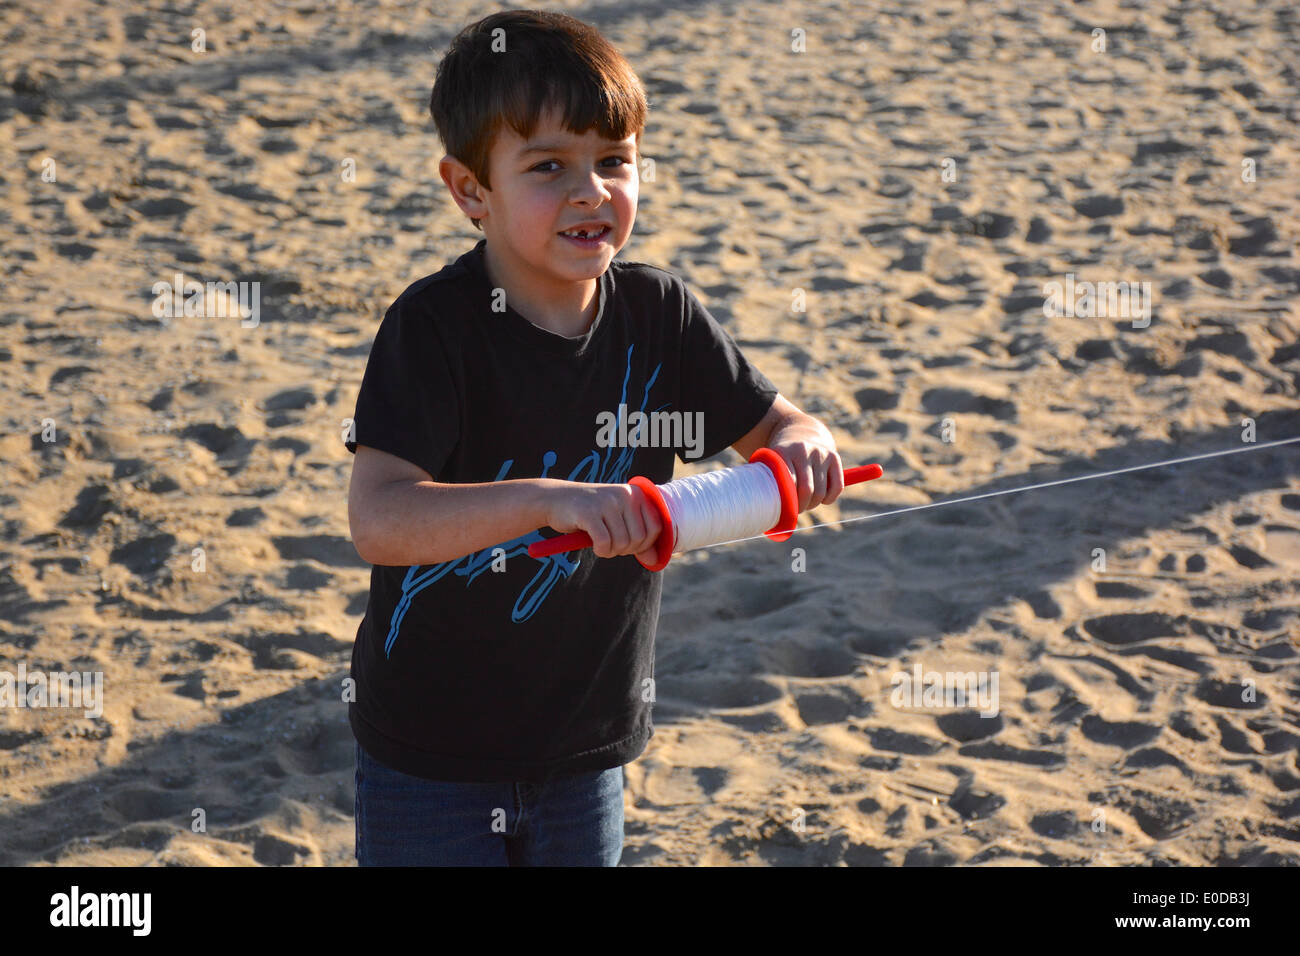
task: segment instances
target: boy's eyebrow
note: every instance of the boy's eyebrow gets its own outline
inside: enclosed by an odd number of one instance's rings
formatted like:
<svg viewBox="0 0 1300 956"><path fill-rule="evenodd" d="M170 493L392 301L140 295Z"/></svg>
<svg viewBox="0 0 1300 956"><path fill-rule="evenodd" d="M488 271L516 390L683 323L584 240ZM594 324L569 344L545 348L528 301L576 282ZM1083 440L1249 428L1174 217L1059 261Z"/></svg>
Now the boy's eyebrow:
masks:
<svg viewBox="0 0 1300 956"><path fill-rule="evenodd" d="M545 143L522 147L517 154L521 156L539 152L552 153L560 153L569 151L570 147L564 144ZM623 141L608 141L607 145L600 147L612 149L631 146Z"/></svg>

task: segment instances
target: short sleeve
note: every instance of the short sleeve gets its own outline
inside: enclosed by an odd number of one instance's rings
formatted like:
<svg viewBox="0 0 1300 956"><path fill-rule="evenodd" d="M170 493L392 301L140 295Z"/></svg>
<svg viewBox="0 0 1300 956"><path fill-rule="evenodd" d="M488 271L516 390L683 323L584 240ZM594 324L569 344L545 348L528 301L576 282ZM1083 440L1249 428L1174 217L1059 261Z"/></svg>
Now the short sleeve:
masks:
<svg viewBox="0 0 1300 956"><path fill-rule="evenodd" d="M375 336L357 399L354 421L354 440L345 442L348 451L355 454L357 444L376 448L415 464L436 479L459 439L460 406L446 351L437 333L433 316L403 295L388 309Z"/></svg>
<svg viewBox="0 0 1300 956"><path fill-rule="evenodd" d="M680 448L676 454L682 462L696 461L712 457L742 438L759 423L769 410L779 391L766 376L746 359L733 339L682 282L678 280L683 306L683 325L680 380L680 409L687 414L702 413L703 439L700 456L686 457L694 449Z"/></svg>

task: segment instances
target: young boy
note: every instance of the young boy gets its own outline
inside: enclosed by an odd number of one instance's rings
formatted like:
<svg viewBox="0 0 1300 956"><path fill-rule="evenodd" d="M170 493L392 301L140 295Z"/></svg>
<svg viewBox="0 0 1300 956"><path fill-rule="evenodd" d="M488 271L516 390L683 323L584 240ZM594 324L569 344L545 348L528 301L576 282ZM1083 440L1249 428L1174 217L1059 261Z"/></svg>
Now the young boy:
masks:
<svg viewBox="0 0 1300 956"><path fill-rule="evenodd" d="M674 457L709 458L730 445L745 458L766 444L792 466L802 511L836 499L842 488L842 466L827 428L782 398L676 276L650 265L614 260L632 231L638 195L639 146L647 107L642 87L624 58L592 27L562 14L512 10L482 19L457 35L439 68L429 105L446 152L439 169L453 199L485 237L453 264L413 284L390 306L377 332L357 400L348 519L358 553L373 566L369 600L351 658L356 695L348 714L357 740L356 853L360 865L617 865L623 842L623 765L641 755L652 732L650 682L662 577L643 568L661 527L643 494L627 481L638 473L661 485L672 479ZM597 440L597 415L636 412L702 413L703 435L692 447L607 447ZM532 560L526 549L546 529L588 532L593 549Z"/></svg>

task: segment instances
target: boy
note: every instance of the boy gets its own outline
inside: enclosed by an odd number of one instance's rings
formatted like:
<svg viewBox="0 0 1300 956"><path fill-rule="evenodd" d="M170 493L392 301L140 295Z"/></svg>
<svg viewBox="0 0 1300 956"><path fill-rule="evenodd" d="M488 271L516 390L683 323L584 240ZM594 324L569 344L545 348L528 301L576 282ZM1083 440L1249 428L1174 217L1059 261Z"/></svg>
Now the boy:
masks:
<svg viewBox="0 0 1300 956"><path fill-rule="evenodd" d="M623 765L640 755L652 733L649 688L662 577L643 568L661 527L643 494L627 481L637 473L664 484L672 478L674 457L710 458L729 445L746 458L764 444L778 451L796 475L801 511L835 499L843 488L841 464L827 429L785 400L674 275L649 265L613 260L630 236L638 197L638 155L647 104L640 83L623 57L593 28L562 14L514 10L483 18L457 36L439 67L429 106L446 151L439 169L453 199L485 237L453 264L411 285L390 307L377 332L357 401L348 520L359 555L373 565L368 606L354 645L349 719L357 740L356 854L360 865L617 865L623 841ZM598 414L628 410L702 413L703 437L694 448L602 447L596 440ZM532 560L526 549L547 528L590 533L593 549Z"/></svg>

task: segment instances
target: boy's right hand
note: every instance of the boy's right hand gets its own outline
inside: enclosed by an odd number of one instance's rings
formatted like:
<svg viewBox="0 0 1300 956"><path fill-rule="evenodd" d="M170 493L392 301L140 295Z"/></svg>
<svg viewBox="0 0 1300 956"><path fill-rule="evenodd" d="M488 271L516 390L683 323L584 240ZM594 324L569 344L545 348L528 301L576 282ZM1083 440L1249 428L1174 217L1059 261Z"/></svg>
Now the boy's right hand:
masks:
<svg viewBox="0 0 1300 956"><path fill-rule="evenodd" d="M603 484L555 480L555 487L551 494L547 509L547 525L560 532L584 531L592 538L594 554L603 558L631 554L651 564L656 560L655 542L663 529L658 514L640 489L630 484Z"/></svg>

